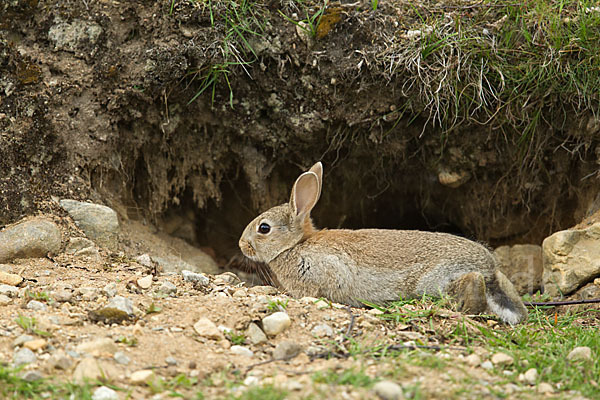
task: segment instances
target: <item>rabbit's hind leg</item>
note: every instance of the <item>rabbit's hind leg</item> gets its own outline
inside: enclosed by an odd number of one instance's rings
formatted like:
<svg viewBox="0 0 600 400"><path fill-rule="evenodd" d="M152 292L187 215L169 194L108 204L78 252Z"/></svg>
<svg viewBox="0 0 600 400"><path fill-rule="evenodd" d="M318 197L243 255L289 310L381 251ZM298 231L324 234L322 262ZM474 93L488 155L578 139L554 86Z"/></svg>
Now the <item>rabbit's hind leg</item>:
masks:
<svg viewBox="0 0 600 400"><path fill-rule="evenodd" d="M483 275L479 272L470 272L463 275L449 285L446 292L457 301L459 309L463 312L469 314L478 314L483 313L487 310L486 291L486 287Z"/></svg>

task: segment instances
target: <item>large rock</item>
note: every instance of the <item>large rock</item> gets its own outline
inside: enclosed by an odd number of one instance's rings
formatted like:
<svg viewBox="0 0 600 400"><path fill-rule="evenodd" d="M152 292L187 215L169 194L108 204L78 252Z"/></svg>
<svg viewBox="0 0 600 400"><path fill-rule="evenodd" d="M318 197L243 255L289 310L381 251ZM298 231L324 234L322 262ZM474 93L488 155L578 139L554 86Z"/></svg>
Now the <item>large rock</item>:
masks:
<svg viewBox="0 0 600 400"><path fill-rule="evenodd" d="M494 252L500 263L500 269L514 285L517 292L521 295L529 293L534 293L541 289L542 285L543 266L542 247L537 245L525 244L526 245L503 246L497 248Z"/></svg>
<svg viewBox="0 0 600 400"><path fill-rule="evenodd" d="M104 246L110 249L116 249L118 241L119 225L118 218L116 212L110 208L102 205L77 201L75 200L64 199L60 201L60 206L65 209L75 222L78 227L92 240L97 244Z"/></svg>
<svg viewBox="0 0 600 400"><path fill-rule="evenodd" d="M6 228L0 232L0 263L5 262L9 262L17 258L29 258L44 257L49 253L58 253L61 247L61 234L59 229L56 224L49 220L40 218L28 220Z"/></svg>
<svg viewBox="0 0 600 400"><path fill-rule="evenodd" d="M559 231L544 240L542 247L544 264L543 281L545 292L552 296L557 296L561 294L569 294L585 283L600 275L600 223L596 223L588 228Z"/></svg>

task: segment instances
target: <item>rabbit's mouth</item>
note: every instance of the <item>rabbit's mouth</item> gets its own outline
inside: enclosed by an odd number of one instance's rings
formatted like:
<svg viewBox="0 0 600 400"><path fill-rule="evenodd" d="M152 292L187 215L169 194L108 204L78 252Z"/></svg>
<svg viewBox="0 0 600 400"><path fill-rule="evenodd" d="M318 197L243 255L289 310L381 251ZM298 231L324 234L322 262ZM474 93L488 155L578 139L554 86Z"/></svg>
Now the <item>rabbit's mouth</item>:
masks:
<svg viewBox="0 0 600 400"><path fill-rule="evenodd" d="M260 261L257 257L256 252L254 249L248 242L244 241L239 241L239 246L244 256L254 261Z"/></svg>

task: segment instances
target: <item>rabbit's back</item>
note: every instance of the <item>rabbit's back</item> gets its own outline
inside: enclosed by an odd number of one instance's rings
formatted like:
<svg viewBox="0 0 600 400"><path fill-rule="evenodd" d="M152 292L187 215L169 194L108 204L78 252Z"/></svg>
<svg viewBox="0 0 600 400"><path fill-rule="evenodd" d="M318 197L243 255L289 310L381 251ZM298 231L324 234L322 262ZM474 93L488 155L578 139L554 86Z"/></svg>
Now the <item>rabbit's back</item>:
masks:
<svg viewBox="0 0 600 400"><path fill-rule="evenodd" d="M445 290L448 284L468 272L477 271L486 276L493 275L495 268L493 256L484 246L464 238L444 233L392 230L365 229L361 230L322 230L315 233L274 261L271 266L286 289L295 295L307 295L327 297L334 301L359 305L358 299L376 303L396 299L399 294L409 297L425 294L438 295Z"/></svg>

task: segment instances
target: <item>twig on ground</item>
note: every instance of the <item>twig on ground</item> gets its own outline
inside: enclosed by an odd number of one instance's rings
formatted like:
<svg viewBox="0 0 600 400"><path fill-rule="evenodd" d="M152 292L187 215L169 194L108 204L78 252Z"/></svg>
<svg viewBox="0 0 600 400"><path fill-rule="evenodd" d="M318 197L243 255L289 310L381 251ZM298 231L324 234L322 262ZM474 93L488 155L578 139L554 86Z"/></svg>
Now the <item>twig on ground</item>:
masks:
<svg viewBox="0 0 600 400"><path fill-rule="evenodd" d="M545 306L553 306L572 305L585 304L600 303L600 299L588 299L586 300L574 300L566 301L544 302L524 302L524 305L529 307L538 306L538 307Z"/></svg>

